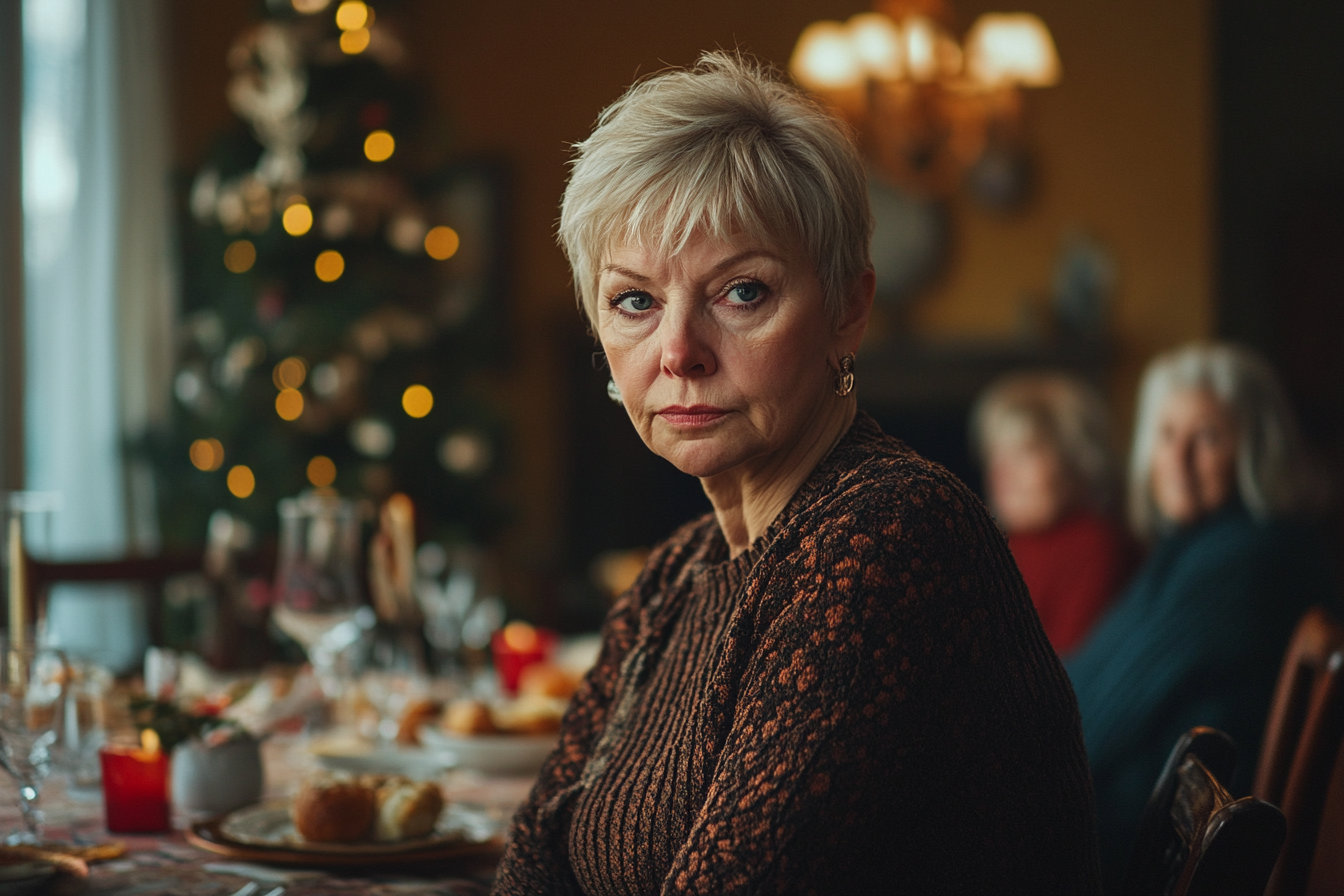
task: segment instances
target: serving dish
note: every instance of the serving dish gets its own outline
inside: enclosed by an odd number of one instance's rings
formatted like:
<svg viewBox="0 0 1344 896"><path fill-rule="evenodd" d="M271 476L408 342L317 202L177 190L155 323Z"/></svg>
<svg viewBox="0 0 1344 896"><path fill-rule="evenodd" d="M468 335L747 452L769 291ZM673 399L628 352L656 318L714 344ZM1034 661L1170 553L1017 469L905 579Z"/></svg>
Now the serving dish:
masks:
<svg viewBox="0 0 1344 896"><path fill-rule="evenodd" d="M483 773L503 775L524 775L537 773L557 743L557 735L553 733L538 736L518 735L452 735L433 725L424 725L419 732L420 740L430 750L453 755L456 767L472 769Z"/></svg>
<svg viewBox="0 0 1344 896"><path fill-rule="evenodd" d="M349 772L357 774L396 774L420 780L432 779L442 772L455 766L459 757L453 752L436 747L426 748L399 747L392 745L380 745L366 748L351 749L315 747L312 752L319 765L328 770Z"/></svg>

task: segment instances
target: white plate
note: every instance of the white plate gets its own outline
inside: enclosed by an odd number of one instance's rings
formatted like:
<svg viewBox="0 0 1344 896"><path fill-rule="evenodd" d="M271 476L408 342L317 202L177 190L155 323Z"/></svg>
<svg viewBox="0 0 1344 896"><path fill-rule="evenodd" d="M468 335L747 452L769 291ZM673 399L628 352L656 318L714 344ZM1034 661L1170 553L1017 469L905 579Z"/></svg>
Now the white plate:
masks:
<svg viewBox="0 0 1344 896"><path fill-rule="evenodd" d="M453 804L447 807L439 817L434 831L425 837L393 842L321 843L305 841L293 826L289 802L272 802L234 810L218 822L220 833L231 842L252 846L299 849L315 853L357 853L371 855L408 852L455 843L483 843L496 833L495 827L480 809Z"/></svg>
<svg viewBox="0 0 1344 896"><path fill-rule="evenodd" d="M433 778L443 771L453 767L459 762L456 753L440 748L403 748L380 746L363 751L325 750L320 747L314 748L314 754L319 764L328 770L349 772L357 774L399 774L410 778L424 780Z"/></svg>
<svg viewBox="0 0 1344 896"><path fill-rule="evenodd" d="M470 768L484 773L524 775L537 773L557 743L557 734L537 736L507 735L483 735L465 736L451 735L432 725L425 725L420 730L420 739L429 749L454 754L458 768Z"/></svg>

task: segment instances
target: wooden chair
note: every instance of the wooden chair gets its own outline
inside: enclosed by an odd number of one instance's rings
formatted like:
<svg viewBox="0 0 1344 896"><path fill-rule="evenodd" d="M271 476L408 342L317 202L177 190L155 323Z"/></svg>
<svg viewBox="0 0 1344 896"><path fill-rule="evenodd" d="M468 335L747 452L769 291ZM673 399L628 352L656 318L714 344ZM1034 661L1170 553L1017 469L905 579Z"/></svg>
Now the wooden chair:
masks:
<svg viewBox="0 0 1344 896"><path fill-rule="evenodd" d="M1266 891L1273 896L1288 896L1305 893L1312 868L1331 781L1344 738L1344 629L1323 609L1315 606L1303 616L1289 645L1269 717L1253 792L1256 797L1280 806L1287 821L1287 839Z"/></svg>
<svg viewBox="0 0 1344 896"><path fill-rule="evenodd" d="M96 561L50 562L28 558L29 619L36 619L45 612L51 587L59 583L74 583L113 582L139 584L145 588L150 644L163 644L163 610L162 595L164 583L171 576L201 570L202 554L197 552Z"/></svg>
<svg viewBox="0 0 1344 896"><path fill-rule="evenodd" d="M1149 800L1123 892L1143 896L1261 896L1285 837L1286 825L1277 807L1251 796L1234 800L1220 782L1229 778L1235 764L1236 750L1229 737L1215 729L1198 727L1183 735L1173 750Z"/></svg>

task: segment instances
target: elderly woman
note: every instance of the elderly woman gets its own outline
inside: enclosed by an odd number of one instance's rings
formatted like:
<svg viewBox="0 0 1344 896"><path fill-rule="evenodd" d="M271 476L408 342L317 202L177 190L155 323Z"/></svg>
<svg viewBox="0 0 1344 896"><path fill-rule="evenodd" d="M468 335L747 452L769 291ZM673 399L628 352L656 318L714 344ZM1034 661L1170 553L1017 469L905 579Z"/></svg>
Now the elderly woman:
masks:
<svg viewBox="0 0 1344 896"><path fill-rule="evenodd" d="M1137 534L1153 542L1151 554L1129 588L1067 664L1079 701L1097 797L1104 881L1119 882L1149 793L1177 736L1195 725L1212 725L1230 734L1241 749L1234 792L1245 792L1254 769L1274 683L1292 627L1308 605L1334 600L1328 555L1322 537L1304 521L1326 492L1306 456L1293 418L1272 369L1251 351L1225 344L1195 344L1157 358L1149 366L1141 386L1130 474L1130 512Z"/></svg>
<svg viewBox="0 0 1344 896"><path fill-rule="evenodd" d="M559 743L514 822L495 887L500 894L991 892L1082 892L1096 889L1092 801L1075 702L1000 535L976 498L947 472L911 453L856 410L854 363L874 292L864 168L848 136L829 115L765 71L724 54L709 54L695 68L645 79L604 112L593 135L578 147L559 226L582 304L610 364L613 389L648 448L701 481L714 512L687 524L654 550L644 571L608 614L600 657L565 717Z"/></svg>
<svg viewBox="0 0 1344 896"><path fill-rule="evenodd" d="M991 510L1008 537L1009 546L1053 647L1063 657L1079 644L1131 575L1136 555L1135 546L1115 516L1116 468L1105 404L1094 388L1075 377L1059 373L1019 373L1000 378L981 395L972 411L972 441L978 449L985 471L986 493Z"/></svg>

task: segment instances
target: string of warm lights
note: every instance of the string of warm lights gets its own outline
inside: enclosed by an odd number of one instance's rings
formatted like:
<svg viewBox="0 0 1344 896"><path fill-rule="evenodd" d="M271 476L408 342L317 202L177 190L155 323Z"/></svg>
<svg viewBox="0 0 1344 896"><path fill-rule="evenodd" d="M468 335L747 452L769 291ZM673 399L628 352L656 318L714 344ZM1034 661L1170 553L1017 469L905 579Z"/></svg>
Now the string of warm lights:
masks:
<svg viewBox="0 0 1344 896"><path fill-rule="evenodd" d="M339 243L352 235L364 239L380 224L388 245L405 256L424 254L437 263L454 258L462 247L462 236L456 228L440 222L398 183L397 168L385 164L397 157L398 144L387 103L372 103L360 112L355 138L368 166L358 171L338 170L307 174L303 147L316 126L316 113L305 107L308 85L304 60L315 55L337 65L329 23L319 28L283 18L266 22L243 35L228 56L233 75L227 96L234 111L249 124L264 152L254 169L225 179L212 167L200 172L189 196L192 214L203 224L217 224L230 238L221 258L226 271L239 276L266 268L275 241L261 238L277 221L288 238L316 242L311 271L321 284L335 284L348 274L353 255ZM356 363L341 355L311 368L303 357L287 356L273 366L274 412L283 422L319 431L362 374ZM388 26L377 26L374 8L361 0L324 0L289 0L299 17L333 14L340 52L351 60L363 54L387 65L401 50ZM199 472L224 475L229 493L240 500L257 493L258 471L243 463L226 464L226 446L220 438L205 437L192 440L187 455ZM493 461L488 437L474 428L450 430L438 443L437 460L449 471L466 476L480 475ZM361 416L349 424L348 439L364 458L381 459L391 456L398 436L390 424L374 416ZM251 368L265 358L267 344L254 337L235 341L214 371L220 383L236 389ZM391 331L372 318L356 324L351 336L366 359L383 356ZM401 409L411 419L428 418L436 402L431 388L415 382L401 392ZM178 375L175 388L182 401L208 400L205 369L191 366ZM337 463L320 453L307 460L306 479L316 489L330 489L337 480ZM269 321L283 313L283 295L269 301L264 289L258 300L258 315ZM385 326L397 327L397 319L389 317Z"/></svg>
<svg viewBox="0 0 1344 896"><path fill-rule="evenodd" d="M302 358L291 356L276 364L272 372L272 379L277 391L275 407L278 416L288 422L296 421L303 413L305 402L301 388L308 379L308 366ZM471 439L464 440L461 433L446 438L440 452L448 459L443 462L450 468L472 468L478 465L480 450ZM193 440L189 449L189 457L195 467L204 472L215 472L222 468L225 457L224 447L217 438ZM402 408L408 416L418 419L428 416L434 406L434 396L429 388L420 384L413 384L405 389L402 396ZM317 489L331 486L336 477L336 464L325 455L316 455L307 465L307 478ZM227 481L230 492L240 498L250 497L255 488L255 475L247 465L236 465L229 470ZM370 454L384 453L382 447L391 437L390 430L380 429L355 435L357 440L361 440L371 447ZM322 365L313 373L327 375L335 372L321 370L331 365Z"/></svg>

